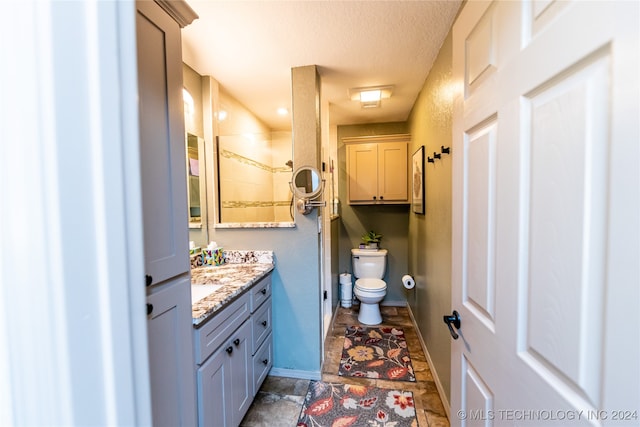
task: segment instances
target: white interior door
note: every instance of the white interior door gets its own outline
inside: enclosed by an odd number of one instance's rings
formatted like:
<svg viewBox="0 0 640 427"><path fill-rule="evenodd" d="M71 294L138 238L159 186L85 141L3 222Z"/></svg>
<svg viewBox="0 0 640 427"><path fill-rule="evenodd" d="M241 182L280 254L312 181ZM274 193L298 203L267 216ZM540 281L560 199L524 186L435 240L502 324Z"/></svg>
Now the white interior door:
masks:
<svg viewBox="0 0 640 427"><path fill-rule="evenodd" d="M639 11L638 2L544 1L498 2L467 2L454 26L454 80L461 84L454 112L453 179L453 241L452 308L461 314L460 338L452 341L451 425L640 425L639 346L639 195Z"/></svg>

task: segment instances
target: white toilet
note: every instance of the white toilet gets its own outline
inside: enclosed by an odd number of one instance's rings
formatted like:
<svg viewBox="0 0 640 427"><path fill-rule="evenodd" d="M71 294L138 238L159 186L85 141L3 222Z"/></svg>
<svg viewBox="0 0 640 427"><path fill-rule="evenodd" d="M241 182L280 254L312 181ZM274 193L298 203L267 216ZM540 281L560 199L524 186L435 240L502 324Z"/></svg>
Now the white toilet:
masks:
<svg viewBox="0 0 640 427"><path fill-rule="evenodd" d="M360 323L368 325L376 325L382 323L382 318L380 313L379 304L385 297L387 285L382 279L385 273L386 265L387 250L383 249L375 250L351 249L352 257L353 273L356 278L354 289L354 294L361 303L358 318Z"/></svg>

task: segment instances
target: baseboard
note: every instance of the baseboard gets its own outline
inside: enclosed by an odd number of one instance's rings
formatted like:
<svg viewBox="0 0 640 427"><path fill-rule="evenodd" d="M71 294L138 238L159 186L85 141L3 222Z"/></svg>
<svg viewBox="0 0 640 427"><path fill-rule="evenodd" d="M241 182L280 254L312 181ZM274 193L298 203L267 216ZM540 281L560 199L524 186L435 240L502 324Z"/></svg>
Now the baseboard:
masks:
<svg viewBox="0 0 640 427"><path fill-rule="evenodd" d="M421 334L415 318L411 309L411 305L407 305L409 314L412 322L416 331L428 364L432 374L439 395L441 400L448 419L450 420L450 405L445 393L442 385L429 353L426 345Z"/></svg>
<svg viewBox="0 0 640 427"><path fill-rule="evenodd" d="M321 372L317 371L306 371L291 369L279 368L275 368L275 367L270 369L269 375L274 376L292 378L314 380L321 380Z"/></svg>
<svg viewBox="0 0 640 427"><path fill-rule="evenodd" d="M408 305L406 301L387 301L383 300L380 304L382 306L404 307L405 307Z"/></svg>

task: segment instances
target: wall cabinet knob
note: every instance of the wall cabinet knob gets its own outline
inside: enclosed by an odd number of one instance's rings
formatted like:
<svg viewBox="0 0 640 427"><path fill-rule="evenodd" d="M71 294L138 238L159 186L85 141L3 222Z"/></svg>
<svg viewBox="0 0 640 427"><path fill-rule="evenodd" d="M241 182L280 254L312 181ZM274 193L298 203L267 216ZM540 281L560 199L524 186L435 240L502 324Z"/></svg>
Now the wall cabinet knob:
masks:
<svg viewBox="0 0 640 427"><path fill-rule="evenodd" d="M233 347L230 346L226 348L226 352L230 355L231 355L233 351Z"/></svg>
<svg viewBox="0 0 640 427"><path fill-rule="evenodd" d="M262 326L266 327L267 325L267 321L266 320L261 322Z"/></svg>
<svg viewBox="0 0 640 427"><path fill-rule="evenodd" d="M240 343L240 339L236 338L233 342L235 346L238 346Z"/></svg>
<svg viewBox="0 0 640 427"><path fill-rule="evenodd" d="M147 312L147 316L151 314L153 310L153 305L148 303L146 304Z"/></svg>
<svg viewBox="0 0 640 427"><path fill-rule="evenodd" d="M152 276L148 275L145 275L145 286L147 287L151 285L152 284L153 280Z"/></svg>

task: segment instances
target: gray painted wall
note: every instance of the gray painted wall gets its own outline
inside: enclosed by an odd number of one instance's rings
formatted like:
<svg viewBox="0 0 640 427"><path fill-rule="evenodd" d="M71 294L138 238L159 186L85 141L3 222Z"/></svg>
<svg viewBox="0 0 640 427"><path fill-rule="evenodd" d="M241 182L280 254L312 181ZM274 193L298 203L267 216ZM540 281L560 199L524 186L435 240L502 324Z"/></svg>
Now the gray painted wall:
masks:
<svg viewBox="0 0 640 427"><path fill-rule="evenodd" d="M416 285L408 300L413 314L432 361L435 372L446 396L450 396L451 348L451 339L447 328L441 319L443 315L451 312L451 156L443 154L442 158L432 163L426 163L425 172L425 215L411 214L409 218L409 268L414 274ZM452 139L452 114L453 102L450 87L452 83L452 39L450 33L444 42L439 54L427 78L410 116L409 122L412 141L411 154L421 146L425 145L425 156L433 156L434 151L439 152L442 145L451 147Z"/></svg>
<svg viewBox="0 0 640 427"><path fill-rule="evenodd" d="M408 272L408 253L409 205L383 205L349 206L347 198L347 188L346 151L341 139L346 137L382 135L408 133L408 126L406 122L388 123L360 125L338 126L338 155L340 207L339 267L340 273L348 272L352 274L351 257L351 249L357 247L361 242L361 235L372 229L383 235L380 246L388 250L388 258L387 271L384 279L387 283L387 294L382 304L406 304L406 292L401 282L401 277Z"/></svg>

